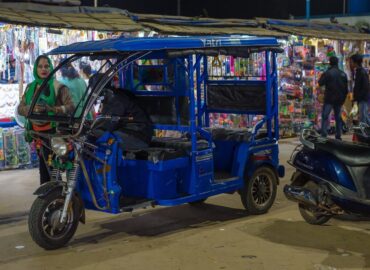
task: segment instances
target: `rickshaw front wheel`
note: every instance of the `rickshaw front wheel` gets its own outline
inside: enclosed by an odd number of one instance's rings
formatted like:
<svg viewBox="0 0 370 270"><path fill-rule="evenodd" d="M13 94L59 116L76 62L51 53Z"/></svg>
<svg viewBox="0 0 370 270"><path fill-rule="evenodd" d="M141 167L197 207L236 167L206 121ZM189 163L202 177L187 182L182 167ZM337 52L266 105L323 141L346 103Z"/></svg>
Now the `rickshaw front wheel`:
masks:
<svg viewBox="0 0 370 270"><path fill-rule="evenodd" d="M261 166L253 173L252 177L246 177L244 187L239 191L243 205L249 214L263 214L267 212L271 207L274 202L276 196L277 188L277 177L273 169L267 166Z"/></svg>
<svg viewBox="0 0 370 270"><path fill-rule="evenodd" d="M57 249L63 247L73 236L77 228L79 221L80 212L77 199L74 195L67 212L67 220L63 224L59 222L65 199L60 190L56 190L43 197L37 197L31 208L28 221L29 231L32 238L39 246L47 250Z"/></svg>

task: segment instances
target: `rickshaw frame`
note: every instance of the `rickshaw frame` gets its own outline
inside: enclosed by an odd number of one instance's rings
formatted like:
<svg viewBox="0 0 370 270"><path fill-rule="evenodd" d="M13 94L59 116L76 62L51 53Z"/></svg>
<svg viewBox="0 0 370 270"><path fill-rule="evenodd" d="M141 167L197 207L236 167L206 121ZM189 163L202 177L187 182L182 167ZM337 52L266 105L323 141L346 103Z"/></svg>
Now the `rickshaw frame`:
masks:
<svg viewBox="0 0 370 270"><path fill-rule="evenodd" d="M102 79L94 85L89 85L88 89L92 90L83 108L83 114L77 119L55 116L53 120L70 124L74 127L79 126L78 132L71 136L77 138L81 132L88 113L107 82L113 78L114 74L120 71L137 60L148 57L168 56L168 54L177 54L187 62L188 86L187 92L189 99L189 126L182 126L177 115L177 125L155 125L155 129L174 130L190 133L191 149L188 157L181 158L173 162L188 166L191 170L189 181L189 194L167 199L149 198L148 205L155 205L172 206L204 199L217 194L234 192L243 188L246 184L245 179L250 178L259 167L266 166L272 169L275 173L276 177L284 175L284 168L279 164L278 157L279 124L278 117L278 82L276 56L280 51L277 41L272 38L250 38L218 37L205 37L181 38L123 39L80 43L60 47L50 52L49 55L62 54L73 54L54 70L50 76L54 75L61 66L83 56L108 56L118 54L128 57L122 58L109 68ZM230 180L218 183L208 183L207 187L199 188L199 176L195 169L196 165L202 158L212 156L212 135L204 128L209 126L209 114L217 112L222 113L240 114L244 113L253 114L261 114L261 111L248 111L228 109L212 109L207 107L207 102L201 103L202 93L206 102L207 98L207 88L209 84L224 85L264 85L266 92L266 106L263 119L252 128L250 141L240 143L236 159L240 165L234 173L235 177ZM265 51L265 59L266 77L264 81L226 80L208 80L207 67L207 58L209 51L214 50L219 52L234 47L238 48L245 47L248 53ZM44 196L59 187L54 183L47 183L34 193L39 196ZM38 115L32 113L37 97L32 102L28 117L32 120L50 120L49 117ZM208 141L209 148L201 151L197 149L197 138L199 134ZM267 135L261 139L256 138L259 131L266 123ZM150 96L166 96L171 94L165 92L151 91ZM115 213L128 210L124 208L108 209L106 212ZM135 95L143 95L148 94L141 91L134 90ZM256 155L264 151L271 151L268 155ZM197 90L196 98L194 93L195 85ZM112 47L103 47L108 43ZM197 77L194 82L194 73ZM185 161L190 158L189 164ZM204 92L198 90L202 88ZM40 89L36 95L40 94ZM213 174L209 181L213 179Z"/></svg>

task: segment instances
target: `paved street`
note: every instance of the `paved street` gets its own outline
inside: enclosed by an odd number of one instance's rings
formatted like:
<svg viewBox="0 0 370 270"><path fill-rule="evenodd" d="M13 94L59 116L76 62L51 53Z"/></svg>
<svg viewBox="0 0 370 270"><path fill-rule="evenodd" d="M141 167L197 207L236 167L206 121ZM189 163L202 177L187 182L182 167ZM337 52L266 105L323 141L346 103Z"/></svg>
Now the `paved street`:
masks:
<svg viewBox="0 0 370 270"><path fill-rule="evenodd" d="M80 224L75 236L67 247L54 251L45 251L37 246L31 239L27 226L28 211L34 198L32 193L38 185L38 170L17 170L0 172L0 269L131 269L139 270L144 269L187 269L191 270L202 269L312 269L316 270L337 269L370 269L370 223L365 221L353 222L332 219L326 226L314 226L306 224L299 215L296 205L286 200L282 192L283 185L287 183L293 170L287 165L287 175L281 182L275 204L268 214L259 216L246 216L238 194L218 196L208 199L206 205L196 208L186 205L170 208L164 208L137 211L133 214L111 215L87 211L87 225ZM297 144L295 139L281 141L281 159L284 164Z"/></svg>

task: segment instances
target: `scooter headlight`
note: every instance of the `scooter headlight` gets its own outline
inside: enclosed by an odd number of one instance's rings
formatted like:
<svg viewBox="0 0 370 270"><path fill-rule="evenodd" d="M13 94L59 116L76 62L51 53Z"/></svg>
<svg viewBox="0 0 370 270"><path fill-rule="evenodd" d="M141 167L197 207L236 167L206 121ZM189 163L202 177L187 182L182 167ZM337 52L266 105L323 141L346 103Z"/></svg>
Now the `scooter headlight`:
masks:
<svg viewBox="0 0 370 270"><path fill-rule="evenodd" d="M63 156L67 154L68 149L68 145L66 141L64 139L60 138L52 138L51 141L51 145L52 149L58 157L59 156Z"/></svg>

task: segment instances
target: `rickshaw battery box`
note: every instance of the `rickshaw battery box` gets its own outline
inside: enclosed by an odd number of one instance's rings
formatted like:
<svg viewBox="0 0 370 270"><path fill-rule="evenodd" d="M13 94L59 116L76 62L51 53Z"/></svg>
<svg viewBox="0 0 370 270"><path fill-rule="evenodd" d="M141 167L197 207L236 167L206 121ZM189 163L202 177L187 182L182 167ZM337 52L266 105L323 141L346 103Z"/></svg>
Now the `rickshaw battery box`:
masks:
<svg viewBox="0 0 370 270"><path fill-rule="evenodd" d="M182 172L181 168L187 167L189 162L187 157L157 162L156 163L145 160L124 160L120 170L119 176L122 187L122 192L123 196L134 197L138 197L158 200L163 199L170 199L178 197L178 184L180 177L181 179Z"/></svg>
<svg viewBox="0 0 370 270"><path fill-rule="evenodd" d="M207 149L205 150L197 151L193 157L193 162L194 170L190 170L190 167L182 170L183 176L179 184L179 190L183 193L194 194L200 192L207 191L212 183L213 176L214 170L214 165L212 149ZM189 172L195 172L193 173Z"/></svg>

